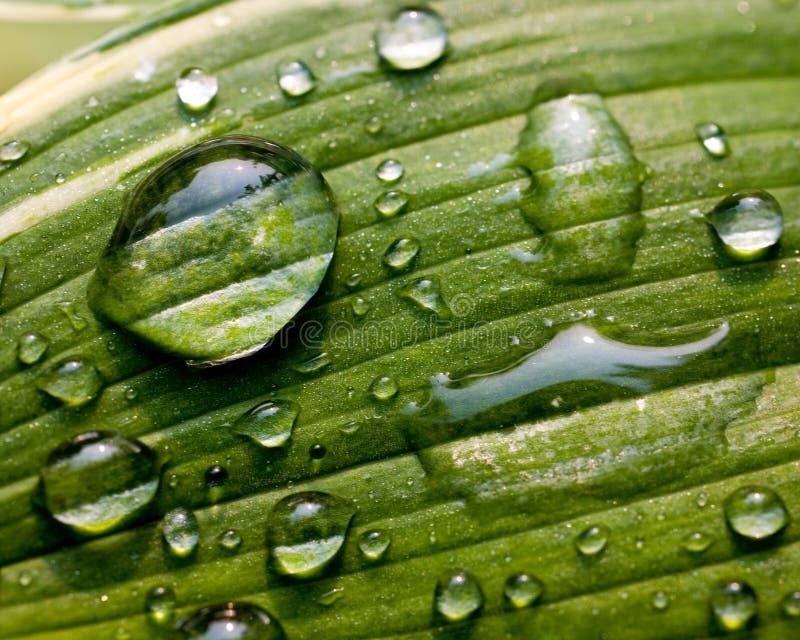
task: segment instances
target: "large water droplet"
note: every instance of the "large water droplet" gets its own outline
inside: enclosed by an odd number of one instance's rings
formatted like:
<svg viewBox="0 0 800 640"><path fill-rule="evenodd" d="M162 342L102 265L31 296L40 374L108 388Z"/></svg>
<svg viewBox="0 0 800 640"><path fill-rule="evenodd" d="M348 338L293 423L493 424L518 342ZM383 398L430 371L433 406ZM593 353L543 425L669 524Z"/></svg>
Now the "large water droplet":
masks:
<svg viewBox="0 0 800 640"><path fill-rule="evenodd" d="M170 624L174 618L177 599L174 590L168 586L155 586L147 593L145 601L145 608L149 618L154 624L161 626L165 626Z"/></svg>
<svg viewBox="0 0 800 640"><path fill-rule="evenodd" d="M544 589L544 583L536 577L526 573L519 573L509 576L505 583L504 590L504 595L508 603L515 608L523 608L532 605L542 596Z"/></svg>
<svg viewBox="0 0 800 640"><path fill-rule="evenodd" d="M369 388L370 394L376 399L382 401L388 401L396 395L398 391L398 387L394 379L388 376L381 376L374 379Z"/></svg>
<svg viewBox="0 0 800 640"><path fill-rule="evenodd" d="M781 498L771 489L764 487L746 486L735 491L726 499L724 506L726 519L731 530L742 537L752 540L763 540L775 535L786 527L789 522L789 515Z"/></svg>
<svg viewBox="0 0 800 640"><path fill-rule="evenodd" d="M179 102L184 109L191 112L200 112L208 109L218 93L218 82L215 76L198 67L190 67L183 71L177 79L175 84Z"/></svg>
<svg viewBox="0 0 800 640"><path fill-rule="evenodd" d="M578 535L575 541L575 545L577 549L582 555L589 556L597 555L605 549L608 541L608 530L602 526L595 525L587 528Z"/></svg>
<svg viewBox="0 0 800 640"><path fill-rule="evenodd" d="M263 609L248 603L227 602L202 608L181 620L177 627L178 637L182 639L203 640L284 640L285 636L280 624L273 616Z"/></svg>
<svg viewBox="0 0 800 640"><path fill-rule="evenodd" d="M18 357L21 362L25 364L33 364L39 361L45 353L49 345L47 339L35 332L31 332L21 336L18 342Z"/></svg>
<svg viewBox="0 0 800 640"><path fill-rule="evenodd" d="M387 159L379 164L376 170L376 175L382 182L390 184L397 182L403 177L404 171L403 165L399 161L392 159ZM378 207L378 203L376 201L376 208Z"/></svg>
<svg viewBox="0 0 800 640"><path fill-rule="evenodd" d="M80 406L92 400L102 388L103 383L97 370L92 363L83 358L72 358L63 361L49 368L38 376L35 381L36 386L51 396L63 402L69 406Z"/></svg>
<svg viewBox="0 0 800 640"><path fill-rule="evenodd" d="M455 622L463 620L478 614L484 603L484 595L477 579L470 572L463 570L459 570L452 573L448 573L440 577L435 590L434 601L435 611L448 621Z"/></svg>
<svg viewBox="0 0 800 640"><path fill-rule="evenodd" d="M764 256L779 240L783 231L783 213L777 200L769 193L759 190L748 190L734 193L722 199L708 215L708 219L728 252L734 258L744 261L756 260Z"/></svg>
<svg viewBox="0 0 800 640"><path fill-rule="evenodd" d="M359 549L362 554L367 560L374 561L380 560L385 554L390 546L391 540L389 536L385 532L378 530L364 531L359 537L358 544Z"/></svg>
<svg viewBox="0 0 800 640"><path fill-rule="evenodd" d="M259 404L240 417L233 425L234 432L249 437L262 446L269 448L280 447L286 444L290 439L299 410L298 405L292 401L279 399L273 399Z"/></svg>
<svg viewBox="0 0 800 640"><path fill-rule="evenodd" d="M452 317L452 312L443 297L442 297L438 281L431 278L420 278L410 282L404 286L397 290L397 295L411 301L419 308L433 313L439 321L448 322Z"/></svg>
<svg viewBox="0 0 800 640"><path fill-rule="evenodd" d="M166 513L161 522L162 535L167 548L172 555L179 558L186 558L196 551L199 542L200 530L198 520L193 512L182 507L178 507Z"/></svg>
<svg viewBox="0 0 800 640"><path fill-rule="evenodd" d="M402 212L408 206L408 196L403 191L392 190L383 193L374 200L374 207L379 214L384 218L391 218Z"/></svg>
<svg viewBox="0 0 800 640"><path fill-rule="evenodd" d="M720 126L714 123L703 123L695 126L695 133L705 149L713 158L723 158L731 154L728 137Z"/></svg>
<svg viewBox="0 0 800 640"><path fill-rule="evenodd" d="M426 7L407 7L396 12L387 20L380 23L376 36L377 51L380 57L389 67L399 70L417 70L431 65L444 55L448 41L448 31L443 17L435 11Z"/></svg>
<svg viewBox="0 0 800 640"><path fill-rule="evenodd" d="M332 255L337 233L338 217L330 190L319 172L291 149L249 136L233 136L202 142L167 161L139 185L121 217L89 287L91 308L161 349L197 363L218 363L247 355L261 348L310 298L319 287Z"/></svg>
<svg viewBox="0 0 800 640"><path fill-rule="evenodd" d="M400 271L408 268L419 253L420 249L420 244L415 238L400 238L392 243L385 252L383 262L390 268L396 271Z"/></svg>
<svg viewBox="0 0 800 640"><path fill-rule="evenodd" d="M157 456L142 443L112 432L88 432L74 437L58 447L50 454L41 472L41 477L45 506L52 517L77 532L86 535L95 535L107 532L128 522L143 512L155 497L159 484L159 467Z"/></svg>
<svg viewBox="0 0 800 640"><path fill-rule="evenodd" d="M23 158L27 153L29 149L29 144L17 140L13 140L0 145L0 162L4 162L8 163L17 161Z"/></svg>
<svg viewBox="0 0 800 640"><path fill-rule="evenodd" d="M734 581L721 584L713 590L710 599L710 605L713 617L715 622L721 630L731 632L744 629L756 616L758 608L755 591L747 583L740 581Z"/></svg>
<svg viewBox="0 0 800 640"><path fill-rule="evenodd" d="M316 81L309 67L301 61L287 61L280 64L277 69L277 77L279 85L284 94L290 97L299 97L305 95L314 89L316 85Z"/></svg>
<svg viewBox="0 0 800 640"><path fill-rule="evenodd" d="M276 504L272 511L267 530L269 551L275 568L282 574L298 578L308 578L319 574L333 561L342 548L354 511L350 503L332 495L320 492L302 492L285 497Z"/></svg>
<svg viewBox="0 0 800 640"><path fill-rule="evenodd" d="M796 618L800 617L800 591L794 591L787 594L783 599L781 605L782 610L785 615L792 618Z"/></svg>

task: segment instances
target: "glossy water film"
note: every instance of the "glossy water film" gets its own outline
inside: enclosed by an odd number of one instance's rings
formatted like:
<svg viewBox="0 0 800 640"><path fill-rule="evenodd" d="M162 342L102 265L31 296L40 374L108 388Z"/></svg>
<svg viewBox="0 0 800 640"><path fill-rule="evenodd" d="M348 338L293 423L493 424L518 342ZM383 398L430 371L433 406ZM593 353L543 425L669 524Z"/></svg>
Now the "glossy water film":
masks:
<svg viewBox="0 0 800 640"><path fill-rule="evenodd" d="M137 187L120 219L88 289L91 308L160 349L196 363L220 363L258 351L315 293L330 262L336 239L338 216L330 191L320 173L294 151L275 143L247 136L230 136L201 143L168 160Z"/></svg>

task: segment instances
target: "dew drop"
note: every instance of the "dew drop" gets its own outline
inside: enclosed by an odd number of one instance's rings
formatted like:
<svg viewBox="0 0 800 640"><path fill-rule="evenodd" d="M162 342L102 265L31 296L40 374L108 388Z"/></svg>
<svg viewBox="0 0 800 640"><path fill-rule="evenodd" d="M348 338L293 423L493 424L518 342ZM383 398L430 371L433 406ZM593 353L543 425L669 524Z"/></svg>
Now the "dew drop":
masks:
<svg viewBox="0 0 800 640"><path fill-rule="evenodd" d="M710 598L710 606L714 621L722 631L731 632L744 629L756 616L758 607L756 593L747 583L740 581L733 581L720 584L713 591Z"/></svg>
<svg viewBox="0 0 800 640"><path fill-rule="evenodd" d="M149 619L155 624L159 626L166 626L172 623L174 618L177 599L174 590L168 586L155 586L147 594L145 600L145 609Z"/></svg>
<svg viewBox="0 0 800 640"><path fill-rule="evenodd" d="M290 400L272 399L255 406L237 420L232 427L234 432L248 437L262 446L268 448L282 447L289 441L299 412L299 406Z"/></svg>
<svg viewBox="0 0 800 640"><path fill-rule="evenodd" d="M595 556L602 552L606 547L608 540L608 530L603 526L594 525L587 528L579 534L575 541L575 545L580 554L587 556Z"/></svg>
<svg viewBox="0 0 800 640"><path fill-rule="evenodd" d="M376 399L380 401L387 401L395 397L398 391L398 387L393 378L386 376L381 376L374 379L369 388L370 394Z"/></svg>
<svg viewBox="0 0 800 640"><path fill-rule="evenodd" d="M344 587L335 587L330 589L319 596L317 600L318 603L324 606L332 606L344 596Z"/></svg>
<svg viewBox="0 0 800 640"><path fill-rule="evenodd" d="M101 316L116 322L156 347L197 364L216 364L251 354L264 346L302 307L318 289L330 261L336 239L338 216L330 191L320 172L289 148L250 136L230 136L202 142L173 157L142 181L127 204L89 286L89 305Z"/></svg>
<svg viewBox="0 0 800 640"><path fill-rule="evenodd" d="M749 261L761 258L779 241L783 231L783 213L777 200L767 192L759 190L737 192L723 198L708 215L708 219L728 252L733 258L743 261Z"/></svg>
<svg viewBox="0 0 800 640"><path fill-rule="evenodd" d="M449 321L452 317L452 312L442 296L439 285L437 280L426 278L421 278L412 281L399 289L398 288L397 295L412 302L419 308L433 313L441 321Z"/></svg>
<svg viewBox="0 0 800 640"><path fill-rule="evenodd" d="M33 582L33 577L30 571L24 570L19 573L18 578L18 584L23 587L29 587Z"/></svg>
<svg viewBox="0 0 800 640"><path fill-rule="evenodd" d="M286 61L280 64L277 69L277 78L279 86L285 95L291 97L299 97L307 94L314 89L316 85L316 81L309 67L302 61L295 60L293 61Z"/></svg>
<svg viewBox="0 0 800 640"><path fill-rule="evenodd" d="M228 529L220 535L218 541L221 548L226 551L233 552L237 551L243 542L241 537L238 532L232 529Z"/></svg>
<svg viewBox="0 0 800 640"><path fill-rule="evenodd" d="M193 554L198 546L200 535L200 529L198 521L194 513L182 507L178 507L166 513L161 521L161 527L163 539L171 555L180 558L185 558Z"/></svg>
<svg viewBox="0 0 800 640"><path fill-rule="evenodd" d="M702 532L697 531L689 534L684 538L682 545L685 550L691 553L696 554L702 553L709 548L714 541L714 538Z"/></svg>
<svg viewBox="0 0 800 640"><path fill-rule="evenodd" d="M451 573L447 573L440 577L435 590L434 599L435 611L448 621L455 622L464 620L478 614L484 603L484 594L477 579L470 572L463 570L458 570Z"/></svg>
<svg viewBox="0 0 800 640"><path fill-rule="evenodd" d="M293 365L294 370L300 373L307 374L315 373L316 372L331 364L331 360L326 352L322 352L306 360Z"/></svg>
<svg viewBox="0 0 800 640"><path fill-rule="evenodd" d="M309 449L309 455L312 460L320 460L324 458L327 453L327 450L325 446L321 444L313 444Z"/></svg>
<svg viewBox="0 0 800 640"><path fill-rule="evenodd" d="M514 608L522 608L530 606L537 602L542 595L544 590L544 583L536 577L526 573L512 574L506 581L504 588L504 595L507 602Z"/></svg>
<svg viewBox="0 0 800 640"><path fill-rule="evenodd" d="M207 488L221 487L227 481L228 473L224 466L218 465L213 465L205 471L204 480Z"/></svg>
<svg viewBox="0 0 800 640"><path fill-rule="evenodd" d="M358 547L364 558L370 561L378 561L384 557L391 543L390 537L384 532L380 530L371 530L363 532L359 537Z"/></svg>
<svg viewBox="0 0 800 640"><path fill-rule="evenodd" d="M364 299L360 297L355 297L351 302L351 308L354 315L359 318L365 316L369 311L371 307L370 303Z"/></svg>
<svg viewBox="0 0 800 640"><path fill-rule="evenodd" d="M93 364L84 358L77 357L65 360L49 368L43 372L35 379L35 383L38 388L67 405L75 407L85 404L93 399L102 388L103 383L97 370Z"/></svg>
<svg viewBox="0 0 800 640"><path fill-rule="evenodd" d="M420 244L415 238L400 238L392 243L385 252L383 260L384 264L393 270L400 271L408 268L412 263L420 251Z"/></svg>
<svg viewBox="0 0 800 640"><path fill-rule="evenodd" d="M426 7L408 7L395 12L389 19L381 22L376 33L377 51L382 61L391 68L399 70L415 70L424 68L439 60L444 55L448 41L448 31L443 17L435 11Z"/></svg>
<svg viewBox="0 0 800 640"><path fill-rule="evenodd" d="M29 146L27 143L17 140L13 140L0 145L0 162L10 163L15 162L23 158L29 150Z"/></svg>
<svg viewBox="0 0 800 640"><path fill-rule="evenodd" d="M264 609L248 603L228 602L204 607L180 620L177 626L178 638L190 640L284 640L285 636L281 626L277 620Z"/></svg>
<svg viewBox="0 0 800 640"><path fill-rule="evenodd" d="M789 515L781 498L771 489L764 487L746 486L735 491L727 498L724 504L725 516L730 529L738 535L751 540L762 540L772 537L785 528L789 522Z"/></svg>
<svg viewBox="0 0 800 640"><path fill-rule="evenodd" d="M342 548L354 511L349 502L329 494L320 492L303 492L287 496L278 502L272 510L267 529L268 547L274 567L281 574L298 578L309 578L320 574L336 557Z"/></svg>
<svg viewBox="0 0 800 640"><path fill-rule="evenodd" d="M695 133L705 149L712 158L722 158L730 155L731 151L727 135L719 125L710 122L699 124L695 127Z"/></svg>
<svg viewBox="0 0 800 640"><path fill-rule="evenodd" d="M380 181L388 184L392 184L400 180L404 174L404 167L399 161L392 159L387 159L379 164L376 170L376 175ZM378 208L378 204L376 201L376 208Z"/></svg>
<svg viewBox="0 0 800 640"><path fill-rule="evenodd" d="M57 173L54 178L55 183L58 184L63 184L66 180L66 176L62 173Z"/></svg>
<svg viewBox="0 0 800 640"><path fill-rule="evenodd" d="M182 72L175 82L178 99L182 107L190 112L201 112L209 108L217 95L218 91L218 82L215 76L198 67L190 67Z"/></svg>
<svg viewBox="0 0 800 640"><path fill-rule="evenodd" d="M70 324L75 331L82 331L87 325L87 321L79 315L75 308L75 303L71 301L63 301L56 304L56 307L63 313L70 323Z"/></svg>
<svg viewBox="0 0 800 640"><path fill-rule="evenodd" d="M114 529L130 521L142 513L155 497L159 484L159 467L157 456L142 443L113 432L94 431L77 435L59 446L50 454L40 474L46 510L54 519L81 535L98 535Z"/></svg>
<svg viewBox="0 0 800 640"><path fill-rule="evenodd" d="M404 211L408 204L408 196L402 191L391 190L383 193L374 201L374 209L384 218L391 218Z"/></svg>
<svg viewBox="0 0 800 640"><path fill-rule="evenodd" d="M354 272L347 277L345 281L345 286L349 289L354 289L360 284L362 279L362 274Z"/></svg>
<svg viewBox="0 0 800 640"><path fill-rule="evenodd" d="M665 611L669 607L670 601L669 596L663 591L658 591L653 594L651 600L651 604L653 608L657 611Z"/></svg>
<svg viewBox="0 0 800 640"><path fill-rule="evenodd" d="M794 591L787 594L783 599L781 605L782 610L785 615L792 618L796 618L800 617L800 591Z"/></svg>
<svg viewBox="0 0 800 640"><path fill-rule="evenodd" d="M364 127L366 132L371 135L377 135L382 131L383 127L383 123L381 119L377 116L373 116L365 123Z"/></svg>
<svg viewBox="0 0 800 640"><path fill-rule="evenodd" d="M29 365L38 362L44 355L49 345L48 340L36 332L30 332L21 336L18 342L18 357L21 362Z"/></svg>

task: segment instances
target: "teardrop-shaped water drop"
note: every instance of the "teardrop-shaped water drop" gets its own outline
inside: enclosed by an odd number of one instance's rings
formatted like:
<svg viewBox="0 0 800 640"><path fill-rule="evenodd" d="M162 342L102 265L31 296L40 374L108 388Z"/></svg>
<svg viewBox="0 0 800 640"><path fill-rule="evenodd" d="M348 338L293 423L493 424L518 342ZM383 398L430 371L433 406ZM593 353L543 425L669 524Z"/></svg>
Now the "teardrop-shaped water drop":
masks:
<svg viewBox="0 0 800 640"><path fill-rule="evenodd" d="M202 112L209 108L216 97L218 92L218 82L217 77L198 67L191 67L184 70L176 80L175 84L179 102L183 108L190 112Z"/></svg>
<svg viewBox="0 0 800 640"><path fill-rule="evenodd" d="M391 541L390 537L384 531L378 530L364 531L359 537L358 546L360 551L366 560L377 561L384 557L390 545Z"/></svg>
<svg viewBox="0 0 800 640"><path fill-rule="evenodd" d="M603 525L595 525L587 528L578 535L575 541L575 545L580 554L587 556L594 556L602 552L606 547L608 540L608 531Z"/></svg>
<svg viewBox="0 0 800 640"><path fill-rule="evenodd" d="M701 553L708 549L714 541L713 537L705 533L699 531L695 531L688 534L684 539L682 545L685 550L691 553L696 554Z"/></svg>
<svg viewBox="0 0 800 640"><path fill-rule="evenodd" d="M155 586L147 594L145 600L145 608L149 619L155 624L159 626L166 626L172 623L175 613L177 599L174 590L168 586Z"/></svg>
<svg viewBox="0 0 800 640"><path fill-rule="evenodd" d="M307 94L314 89L316 85L316 81L313 74L308 66L304 62L297 60L281 62L277 69L277 78L279 86L285 95L291 97L299 97Z"/></svg>
<svg viewBox="0 0 800 640"><path fill-rule="evenodd" d="M781 607L784 614L789 617L794 618L800 617L800 591L794 591L787 594L783 599L781 603Z"/></svg>
<svg viewBox="0 0 800 640"><path fill-rule="evenodd" d="M452 319L452 312L442 296L438 282L431 278L421 278L412 281L397 290L397 296L407 299L414 303L418 308L433 313L441 321L446 322Z"/></svg>
<svg viewBox="0 0 800 640"><path fill-rule="evenodd" d="M359 273L355 272L349 275L345 280L344 285L349 289L355 289L361 282L363 276Z"/></svg>
<svg viewBox="0 0 800 640"><path fill-rule="evenodd" d="M407 194L401 191L394 190L390 190L379 195L374 202L374 209L384 218L391 218L404 211L408 204L409 200Z"/></svg>
<svg viewBox="0 0 800 640"><path fill-rule="evenodd" d="M359 317L359 318L365 316L369 311L371 307L370 303L364 299L360 297L355 297L351 302L351 306L354 316Z"/></svg>
<svg viewBox="0 0 800 640"><path fill-rule="evenodd" d="M260 349L293 317L318 289L332 256L339 218L329 189L320 172L289 148L250 136L231 136L203 142L172 158L144 179L131 197L89 286L89 302L98 315L111 319L158 348L197 363L214 364L245 356Z"/></svg>
<svg viewBox="0 0 800 640"><path fill-rule="evenodd" d="M708 219L729 254L738 260L749 261L761 258L779 241L783 231L784 222L781 207L773 195L761 190L748 190L734 193L722 199L708 215Z"/></svg>
<svg viewBox="0 0 800 640"><path fill-rule="evenodd" d="M166 513L163 518L161 524L162 536L169 552L174 556L180 558L186 558L196 551L200 536L200 528L198 520L193 512L182 507L178 507Z"/></svg>
<svg viewBox="0 0 800 640"><path fill-rule="evenodd" d="M18 357L21 362L25 364L33 364L39 361L45 353L49 345L47 339L35 332L30 332L21 336L18 342Z"/></svg>
<svg viewBox="0 0 800 640"><path fill-rule="evenodd" d="M715 158L722 158L730 155L731 151L728 138L726 134L720 126L714 123L709 122L700 124L695 127L695 132L698 138L709 155Z"/></svg>
<svg viewBox="0 0 800 640"><path fill-rule="evenodd" d="M285 640L285 635L279 622L266 610L248 603L228 602L204 607L180 620L176 628L178 638L188 640Z"/></svg>
<svg viewBox="0 0 800 640"><path fill-rule="evenodd" d="M385 252L383 260L384 264L394 271L401 271L410 267L420 250L420 244L415 238L400 238L392 243Z"/></svg>
<svg viewBox="0 0 800 640"><path fill-rule="evenodd" d="M751 540L762 540L772 537L784 529L789 523L789 514L781 498L773 490L766 487L746 486L733 492L726 500L724 504L725 516L730 529L738 535Z"/></svg>
<svg viewBox="0 0 800 640"><path fill-rule="evenodd" d="M387 159L379 164L376 170L376 175L380 181L389 184L399 181L404 176L404 167L399 161L392 159ZM378 206L377 201L376 203L376 209Z"/></svg>
<svg viewBox="0 0 800 640"><path fill-rule="evenodd" d="M479 582L470 572L463 570L458 570L441 576L437 584L434 597L434 604L436 612L446 620L452 622L464 620L478 614L483 606L485 598Z"/></svg>
<svg viewBox="0 0 800 640"><path fill-rule="evenodd" d="M733 581L720 584L713 591L710 598L710 605L714 621L721 630L728 632L738 631L747 627L757 614L758 608L756 593L745 581Z"/></svg>
<svg viewBox="0 0 800 640"><path fill-rule="evenodd" d="M302 492L285 497L276 504L269 519L267 532L269 552L274 566L279 573L297 578L308 578L319 574L334 560L342 548L354 511L352 505L347 501L324 492Z"/></svg>
<svg viewBox="0 0 800 640"><path fill-rule="evenodd" d="M159 464L156 455L142 443L113 432L94 431L78 435L56 448L50 455L41 471L44 505L53 518L76 532L85 535L97 535L115 529L140 515L154 499L159 485Z"/></svg>
<svg viewBox="0 0 800 640"><path fill-rule="evenodd" d="M299 406L290 400L272 399L255 406L237 420L232 427L234 432L248 437L262 446L268 448L283 447L290 439L299 410Z"/></svg>
<svg viewBox="0 0 800 640"><path fill-rule="evenodd" d="M10 163L15 162L23 158L29 150L29 146L27 143L17 140L13 140L2 144L0 144L0 162Z"/></svg>
<svg viewBox="0 0 800 640"><path fill-rule="evenodd" d="M376 399L380 401L387 401L393 398L398 393L398 387L394 379L388 376L379 376L373 380L369 388L370 394Z"/></svg>
<svg viewBox="0 0 800 640"><path fill-rule="evenodd" d="M504 590L504 595L507 602L514 608L522 608L530 606L537 602L542 595L544 590L544 583L536 577L526 573L520 573L509 576L505 583Z"/></svg>
<svg viewBox="0 0 800 640"><path fill-rule="evenodd" d="M448 41L448 31L443 17L435 11L427 7L407 7L397 11L379 25L376 35L377 51L382 61L391 68L399 70L415 70L427 67L437 61L444 55Z"/></svg>
<svg viewBox="0 0 800 640"><path fill-rule="evenodd" d="M238 550L243 542L242 538L236 530L228 529L219 536L218 541L221 548L229 552L234 552Z"/></svg>

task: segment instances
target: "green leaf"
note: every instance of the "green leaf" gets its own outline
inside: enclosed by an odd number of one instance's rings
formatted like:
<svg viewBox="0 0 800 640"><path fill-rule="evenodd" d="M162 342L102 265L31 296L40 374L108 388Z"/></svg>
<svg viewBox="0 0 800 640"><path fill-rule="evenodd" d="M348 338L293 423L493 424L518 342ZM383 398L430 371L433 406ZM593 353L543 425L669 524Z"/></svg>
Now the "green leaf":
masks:
<svg viewBox="0 0 800 640"><path fill-rule="evenodd" d="M773 1L543 2L448 0L434 6L449 22L449 50L441 64L405 74L382 68L370 43L385 7L359 0L332 4L240 1L219 4L178 3L63 60L0 99L0 142L23 140L30 151L0 173L0 254L6 270L0 290L0 581L0 637L42 640L163 636L144 611L148 591L161 585L175 589L179 616L211 603L238 600L265 608L292 638L700 637L715 635L708 597L721 580L745 580L759 596L755 638L793 638L798 624L782 612L781 600L800 585L798 461L800 261L799 58L797 9ZM233 364L198 371L143 346L138 340L93 316L85 291L132 189L163 160L195 142L228 133L254 134L293 148L324 172L341 214L335 255L319 292L268 349ZM67 439L96 429L139 439L163 461L161 488L151 508L126 529L87 541L64 532L42 506L38 475L50 452ZM278 575L267 553L267 529L275 504L299 491L326 492L357 508L342 548L327 572L299 583ZM785 228L778 248L757 263L739 264L729 257L702 216L731 191L766 188L784 208ZM755 546L728 530L723 505L729 494L747 485L770 487L782 497L792 521L779 535ZM479 615L457 624L433 615L434 588L443 575L460 568L476 576L486 599ZM240 435L234 421L267 399L298 408L289 442L271 449ZM173 80L192 64L217 75L220 93L210 113L189 119L177 106ZM60 362L90 362L103 389L71 407L40 387ZM164 548L158 519L177 506L195 511L202 535L195 555L176 560ZM280 62L302 59L318 78L315 90L301 98L284 98L274 74ZM505 580L523 571L543 580L544 595L534 607L512 611L503 598ZM695 125L715 121L728 133L732 154L713 159L695 137ZM582 557L575 548L577 534L599 524L609 531L607 546L595 557ZM400 239L413 239L420 248L405 270L386 266L384 252ZM362 555L358 541L373 530L389 536L391 545L378 561ZM389 188L408 196L404 210L386 219L372 205ZM386 158L403 163L403 180L388 187L374 173ZM47 346L30 364L17 356L34 332ZM228 480L209 488L206 471L224 465ZM231 528L243 541L234 551L218 543Z"/></svg>

